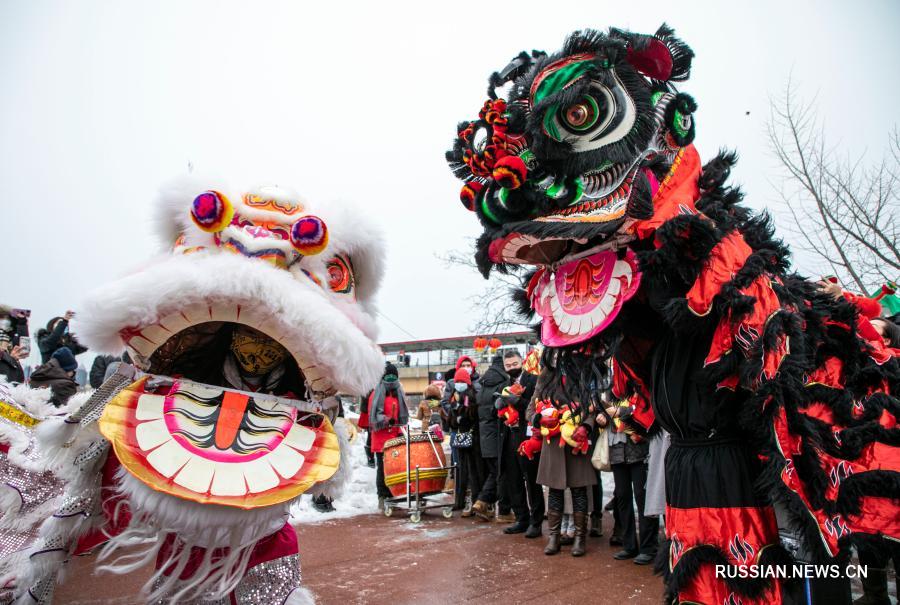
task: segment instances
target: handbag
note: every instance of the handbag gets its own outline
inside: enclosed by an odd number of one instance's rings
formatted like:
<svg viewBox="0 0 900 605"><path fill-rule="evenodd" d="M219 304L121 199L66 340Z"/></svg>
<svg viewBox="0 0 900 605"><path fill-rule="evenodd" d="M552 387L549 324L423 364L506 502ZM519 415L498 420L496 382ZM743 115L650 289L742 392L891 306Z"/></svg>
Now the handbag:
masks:
<svg viewBox="0 0 900 605"><path fill-rule="evenodd" d="M453 435L453 439L451 441L451 446L458 448L471 448L473 444L473 433L471 430L466 432L457 432Z"/></svg>
<svg viewBox="0 0 900 605"><path fill-rule="evenodd" d="M597 441L591 457L591 463L594 468L599 471L612 471L609 456L609 444L607 434L607 427L603 427L598 431Z"/></svg>

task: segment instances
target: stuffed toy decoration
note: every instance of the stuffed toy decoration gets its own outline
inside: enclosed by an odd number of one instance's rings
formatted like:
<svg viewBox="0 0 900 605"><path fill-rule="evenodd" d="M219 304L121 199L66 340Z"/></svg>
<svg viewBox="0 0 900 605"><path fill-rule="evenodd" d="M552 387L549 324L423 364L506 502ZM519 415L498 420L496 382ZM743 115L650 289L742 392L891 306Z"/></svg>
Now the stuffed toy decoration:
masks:
<svg viewBox="0 0 900 605"><path fill-rule="evenodd" d="M551 437L559 435L561 431L560 420L561 419L560 410L548 399L537 402L535 409L541 436L549 443Z"/></svg>
<svg viewBox="0 0 900 605"><path fill-rule="evenodd" d="M581 425L581 415L566 405L560 417L559 433L561 438L559 442L559 448L569 444L573 449L573 453L578 454L586 453L590 444L586 437L587 433L587 428Z"/></svg>
<svg viewBox="0 0 900 605"><path fill-rule="evenodd" d="M127 348L135 366L124 364L96 392L70 406L65 416L44 418L34 430L32 464L65 481L63 490L42 509L45 519L35 540L7 573L20 602L49 604L60 572L68 558L102 544L102 571L125 574L156 562L156 569L141 598L152 603L221 603L254 604L310 602L311 596L301 587L298 543L288 520L290 505L308 490L334 498L349 475L347 423L337 416L337 392L364 394L379 382L385 362L377 344L374 299L382 274L382 245L378 231L355 210L338 206L311 206L291 192L274 186L233 193L225 184L188 176L162 189L157 213L168 255L92 293L79 314L79 337L97 351L115 353ZM23 498L46 497L46 487L30 482ZM0 465L4 483L17 471Z"/></svg>
<svg viewBox="0 0 900 605"><path fill-rule="evenodd" d="M498 416L507 426L514 427L518 425L519 421L519 412L514 406L526 389L518 382L504 388L501 392L501 400L507 404L498 411Z"/></svg>
<svg viewBox="0 0 900 605"><path fill-rule="evenodd" d="M521 442L517 450L519 455L525 457L530 460L534 459L535 454L539 453L543 445L543 437L538 433L534 433L530 438Z"/></svg>
<svg viewBox="0 0 900 605"><path fill-rule="evenodd" d="M652 36L620 30L574 32L558 53L523 52L489 78L488 96L477 119L461 123L447 161L463 183L461 202L483 225L474 256L480 271L519 272L523 286L517 297L524 314L537 316L543 345L541 388L535 396L564 404L598 402L603 391L616 381L615 396L634 405L633 425L639 435L661 426L673 436L666 459L667 493L665 578L671 602L780 604L782 586L770 576L739 577L735 568L716 578L715 565L758 567L792 560L800 551L788 552L779 542L779 525L796 538L804 562L824 563L847 555L852 544L882 548L884 538L900 540L900 401L900 368L894 356L857 335L858 313L847 301L833 299L789 270L789 249L774 235L769 219L741 207L742 192L725 183L737 156L723 151L703 166L694 145L696 102L674 85L689 78L693 52L665 24ZM609 360L614 359L617 371L610 381Z"/></svg>

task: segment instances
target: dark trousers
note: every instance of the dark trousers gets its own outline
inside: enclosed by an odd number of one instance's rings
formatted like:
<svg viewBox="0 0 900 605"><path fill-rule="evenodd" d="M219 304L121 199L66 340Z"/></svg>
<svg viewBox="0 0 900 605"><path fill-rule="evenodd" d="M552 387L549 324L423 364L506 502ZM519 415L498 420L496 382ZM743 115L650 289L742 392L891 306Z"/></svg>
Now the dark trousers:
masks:
<svg viewBox="0 0 900 605"><path fill-rule="evenodd" d="M485 473L484 482L480 491L477 496L477 500L483 501L489 504L494 504L497 500L498 459L491 457L482 457Z"/></svg>
<svg viewBox="0 0 900 605"><path fill-rule="evenodd" d="M524 468L526 483L526 490L530 514L530 525L541 527L545 513L545 506L542 486L537 483L537 476L540 459L540 455L536 454L533 461L523 456L518 457L520 465Z"/></svg>
<svg viewBox="0 0 900 605"><path fill-rule="evenodd" d="M379 452L375 453L376 463L376 487L378 498L389 498L393 496L385 483L383 453Z"/></svg>
<svg viewBox="0 0 900 605"><path fill-rule="evenodd" d="M502 425L500 438L501 446L499 465L500 469L499 478L500 504L501 512L505 512L503 507L508 507L514 512L517 519L527 519L529 515L525 491L525 474L523 466L519 462L519 456L517 452L519 440L508 427Z"/></svg>
<svg viewBox="0 0 900 605"><path fill-rule="evenodd" d="M648 467L646 462L628 464L613 464L612 468L615 482L615 496L619 519L622 529L623 549L632 552L638 552L655 556L658 544L659 517L644 517L644 510L647 473ZM638 527L636 530L634 507L636 501L638 510Z"/></svg>
<svg viewBox="0 0 900 605"><path fill-rule="evenodd" d="M368 462L374 462L374 455L371 449L372 432L366 429L366 439L364 448Z"/></svg>
<svg viewBox="0 0 900 605"><path fill-rule="evenodd" d="M455 505L460 508L465 506L466 494L467 488L471 493L473 498L476 498L482 489L484 478L484 471L480 454L476 448L458 448L457 453L459 461L457 479L455 483Z"/></svg>

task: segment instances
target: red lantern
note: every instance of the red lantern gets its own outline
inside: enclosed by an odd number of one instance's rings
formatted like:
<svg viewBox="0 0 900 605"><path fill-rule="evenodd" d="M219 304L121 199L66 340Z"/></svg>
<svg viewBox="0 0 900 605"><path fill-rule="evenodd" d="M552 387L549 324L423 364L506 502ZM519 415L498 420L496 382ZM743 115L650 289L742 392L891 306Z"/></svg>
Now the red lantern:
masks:
<svg viewBox="0 0 900 605"><path fill-rule="evenodd" d="M488 343L487 339L480 337L474 339L473 346L476 352L480 352L484 350Z"/></svg>
<svg viewBox="0 0 900 605"><path fill-rule="evenodd" d="M503 342L496 338L492 338L488 343L488 345L491 350L491 352L495 352L502 344L502 343Z"/></svg>

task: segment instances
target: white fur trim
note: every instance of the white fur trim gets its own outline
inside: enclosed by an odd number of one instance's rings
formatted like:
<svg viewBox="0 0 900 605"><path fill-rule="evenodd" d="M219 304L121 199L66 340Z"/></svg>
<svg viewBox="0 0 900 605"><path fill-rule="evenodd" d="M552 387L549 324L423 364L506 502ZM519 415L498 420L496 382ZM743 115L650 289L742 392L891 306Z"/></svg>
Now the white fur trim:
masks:
<svg viewBox="0 0 900 605"><path fill-rule="evenodd" d="M352 468L350 436L347 426L347 420L342 417L338 417L333 425L340 445L340 460L338 470L326 481L317 484L309 491L314 495L323 494L332 499L337 499L341 497L352 478Z"/></svg>
<svg viewBox="0 0 900 605"><path fill-rule="evenodd" d="M312 592L308 588L300 587L291 592L291 593L285 601L283 605L315 605L316 600Z"/></svg>
<svg viewBox="0 0 900 605"><path fill-rule="evenodd" d="M303 369L313 366L324 372L333 387L347 393L364 394L377 383L383 371L383 357L379 348L308 279L294 279L290 272L231 253L197 253L176 257L98 289L85 301L79 324L79 337L92 348L101 351L118 351L124 346L118 331L127 327L150 326L172 314L179 313L194 305L204 309L212 305L240 305L242 310L240 321L258 329L279 341L295 356ZM146 349L152 351L163 343L159 341ZM202 321L202 313L198 313L196 323Z"/></svg>

